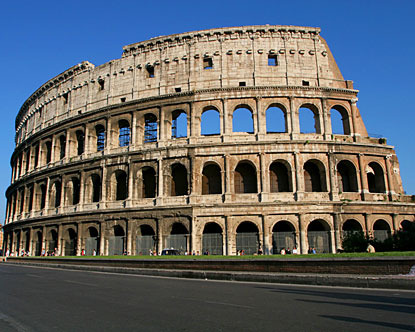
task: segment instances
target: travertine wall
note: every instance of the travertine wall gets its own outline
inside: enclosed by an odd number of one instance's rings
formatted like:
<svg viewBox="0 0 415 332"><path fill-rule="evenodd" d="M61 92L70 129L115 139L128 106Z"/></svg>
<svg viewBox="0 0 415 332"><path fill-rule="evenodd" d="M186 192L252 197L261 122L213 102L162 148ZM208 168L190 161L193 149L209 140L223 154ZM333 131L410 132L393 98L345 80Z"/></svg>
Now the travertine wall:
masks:
<svg viewBox="0 0 415 332"><path fill-rule="evenodd" d="M39 253L39 247L51 250L54 245L61 254L80 253L83 248L94 246L100 254L118 253L121 237L123 251L139 254L141 237L153 235L153 248L159 251L174 241L174 235L181 235L187 251L202 252L209 248L206 234L216 234L215 241L222 241L221 253L233 254L247 246L266 253L275 252L290 243L303 252L315 245L319 251L334 251L341 246L341 233L358 227L367 232L390 233L398 229L403 220L414 221L414 206L411 196L404 196L395 152L385 139L369 138L357 107L357 92L350 81L344 80L327 45L316 28L272 26L249 26L245 27L216 29L156 38L124 47L122 57L97 67L87 62L74 66L43 85L24 103L16 119L16 148L11 159L12 182L6 193L8 200L5 229L7 246L14 251L23 249ZM244 109L252 120L252 132L236 132L234 127L239 109ZM204 113L214 110L220 131L212 135L203 135ZM285 129L281 132L270 132L268 112L276 106ZM304 107L313 113L315 132L303 133L300 120ZM184 138L174 136L175 115L182 112L187 120ZM341 114L343 135L332 133L332 115L335 111ZM157 134L148 141L149 125L145 122L152 115ZM289 237L281 246L279 235ZM98 128L103 128L102 137L98 133ZM208 189L216 182L216 190ZM257 244L252 244L254 232Z"/></svg>

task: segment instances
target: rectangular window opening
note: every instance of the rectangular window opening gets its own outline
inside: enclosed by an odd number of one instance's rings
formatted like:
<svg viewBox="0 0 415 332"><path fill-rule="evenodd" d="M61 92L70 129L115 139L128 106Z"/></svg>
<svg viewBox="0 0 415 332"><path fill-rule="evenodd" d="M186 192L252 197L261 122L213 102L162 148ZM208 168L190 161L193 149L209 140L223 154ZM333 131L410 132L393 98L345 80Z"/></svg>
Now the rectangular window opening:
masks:
<svg viewBox="0 0 415 332"><path fill-rule="evenodd" d="M242 86L246 86L246 82L239 82L239 86L242 87Z"/></svg>
<svg viewBox="0 0 415 332"><path fill-rule="evenodd" d="M64 100L63 98L63 101L65 105L68 103L68 93L65 93L63 96Z"/></svg>
<svg viewBox="0 0 415 332"><path fill-rule="evenodd" d="M307 81L303 80L302 82L302 86L310 86L310 85L309 81Z"/></svg>
<svg viewBox="0 0 415 332"><path fill-rule="evenodd" d="M146 68L148 76L148 78L153 78L155 77L154 72L154 67L150 65L147 65Z"/></svg>
<svg viewBox="0 0 415 332"><path fill-rule="evenodd" d="M270 54L269 56L268 54L268 66L277 66L278 64L277 57L278 56L274 54Z"/></svg>
<svg viewBox="0 0 415 332"><path fill-rule="evenodd" d="M126 102L126 98L124 97L119 100L121 100L121 104L122 103Z"/></svg>
<svg viewBox="0 0 415 332"><path fill-rule="evenodd" d="M211 58L204 58L203 61L203 68L206 69L212 69L213 67L213 59Z"/></svg>
<svg viewBox="0 0 415 332"><path fill-rule="evenodd" d="M178 88L175 88L175 92L178 92L176 93L181 92L181 88L180 87L176 87Z"/></svg>
<svg viewBox="0 0 415 332"><path fill-rule="evenodd" d="M100 91L104 90L105 86L105 81L101 79L102 80L98 80L99 87L99 91Z"/></svg>

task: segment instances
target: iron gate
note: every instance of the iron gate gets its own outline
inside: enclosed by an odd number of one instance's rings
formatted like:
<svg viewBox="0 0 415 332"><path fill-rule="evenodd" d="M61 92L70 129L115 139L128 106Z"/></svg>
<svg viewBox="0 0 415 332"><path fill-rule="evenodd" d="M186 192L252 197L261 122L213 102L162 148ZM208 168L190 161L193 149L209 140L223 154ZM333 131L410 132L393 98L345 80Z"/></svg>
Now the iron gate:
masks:
<svg viewBox="0 0 415 332"><path fill-rule="evenodd" d="M167 236L166 241L166 248L171 248L179 250L183 253L183 252L187 251L187 239L188 235L186 234L175 234Z"/></svg>
<svg viewBox="0 0 415 332"><path fill-rule="evenodd" d="M390 236L390 232L386 230L375 230L373 231L374 239L375 239L381 242L382 242L389 238Z"/></svg>
<svg viewBox="0 0 415 332"><path fill-rule="evenodd" d="M153 235L148 235L144 236L137 236L136 239L136 255L148 255L151 249L152 252L155 249L156 245L155 240Z"/></svg>
<svg viewBox="0 0 415 332"><path fill-rule="evenodd" d="M223 255L223 243L222 234L218 233L210 233L206 234L203 234L202 241L202 251L203 253L208 252L209 254L216 255Z"/></svg>
<svg viewBox="0 0 415 332"><path fill-rule="evenodd" d="M85 254L88 256L92 256L94 251L98 254L98 244L99 238L97 237L87 237L86 240L85 246L86 246L85 250Z"/></svg>
<svg viewBox="0 0 415 332"><path fill-rule="evenodd" d="M50 240L52 241L48 241L48 251L51 252L55 251L55 248L57 248L57 241L55 240Z"/></svg>
<svg viewBox="0 0 415 332"><path fill-rule="evenodd" d="M289 249L287 248L291 249L297 246L296 244L296 240L295 233L293 232L273 232L272 237L273 254L279 254L282 248Z"/></svg>
<svg viewBox="0 0 415 332"><path fill-rule="evenodd" d="M124 243L125 237L121 236L112 236L114 237L109 237L109 244L108 255L112 256L113 255L122 255L124 251Z"/></svg>
<svg viewBox="0 0 415 332"><path fill-rule="evenodd" d="M65 240L65 256L75 256L76 254L76 243L75 239Z"/></svg>
<svg viewBox="0 0 415 332"><path fill-rule="evenodd" d="M311 231L309 232L308 233L308 240L309 248L315 248L317 254L318 253L329 253L330 251L330 232L320 231Z"/></svg>
<svg viewBox="0 0 415 332"><path fill-rule="evenodd" d="M243 250L246 255L251 255L257 253L258 253L259 245L259 233L237 233L236 236L236 247L237 251L241 251Z"/></svg>

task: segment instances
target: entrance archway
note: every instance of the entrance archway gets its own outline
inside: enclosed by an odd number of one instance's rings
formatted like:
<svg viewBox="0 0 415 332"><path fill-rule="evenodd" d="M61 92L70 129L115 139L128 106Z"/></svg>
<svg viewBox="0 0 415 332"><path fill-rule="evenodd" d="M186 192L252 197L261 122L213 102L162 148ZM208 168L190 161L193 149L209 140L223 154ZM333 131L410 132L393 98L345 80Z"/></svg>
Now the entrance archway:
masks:
<svg viewBox="0 0 415 332"><path fill-rule="evenodd" d="M330 237L330 227L324 220L318 219L313 221L309 224L307 229L307 233L309 248L314 248L317 253L329 253L331 252L330 248L331 244Z"/></svg>
<svg viewBox="0 0 415 332"><path fill-rule="evenodd" d="M257 227L254 223L248 221L244 221L238 226L236 230L236 250L240 252L244 252L245 254L250 255L258 253L260 246L259 235L259 231Z"/></svg>
<svg viewBox="0 0 415 332"><path fill-rule="evenodd" d="M151 252L153 252L156 248L156 238L154 229L149 225L145 224L144 225L140 225L138 231L137 230L136 243L136 255L147 255Z"/></svg>
<svg viewBox="0 0 415 332"><path fill-rule="evenodd" d="M214 255L223 255L223 242L222 229L219 224L214 222L210 222L205 225L203 232L202 241L202 252Z"/></svg>
<svg viewBox="0 0 415 332"><path fill-rule="evenodd" d="M282 249L291 249L297 246L296 243L295 229L293 225L288 221L283 220L276 223L272 230L272 236L273 254L279 254Z"/></svg>
<svg viewBox="0 0 415 332"><path fill-rule="evenodd" d="M88 236L85 241L85 253L87 256L91 256L95 253L98 254L99 252L99 238L97 229L94 227L89 227L88 230L87 236L88 234Z"/></svg>
<svg viewBox="0 0 415 332"><path fill-rule="evenodd" d="M119 225L116 225L113 230L113 236L110 236L108 240L109 240L108 254L111 256L114 255L121 255L124 253L125 243L125 233L123 227Z"/></svg>
<svg viewBox="0 0 415 332"><path fill-rule="evenodd" d="M182 253L187 251L187 240L189 236L189 233L187 229L182 223L177 222L172 225L172 229L171 230L170 235L167 236L166 241L166 248L171 248L176 249L182 252Z"/></svg>

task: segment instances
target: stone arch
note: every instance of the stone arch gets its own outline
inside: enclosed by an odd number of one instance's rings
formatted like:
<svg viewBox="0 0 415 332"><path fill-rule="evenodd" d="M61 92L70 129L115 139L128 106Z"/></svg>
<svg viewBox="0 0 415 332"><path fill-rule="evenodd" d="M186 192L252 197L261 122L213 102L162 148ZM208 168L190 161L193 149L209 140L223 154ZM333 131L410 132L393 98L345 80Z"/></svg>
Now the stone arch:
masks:
<svg viewBox="0 0 415 332"><path fill-rule="evenodd" d="M232 114L232 126L233 132L242 132L252 134L254 133L254 129L253 112L250 106L243 104L237 106L234 110Z"/></svg>
<svg viewBox="0 0 415 332"><path fill-rule="evenodd" d="M35 246L34 255L37 256L41 256L42 252L43 249L44 251L43 244L43 234L41 230L38 230L35 234L35 238L34 236L35 242Z"/></svg>
<svg viewBox="0 0 415 332"><path fill-rule="evenodd" d="M100 249L99 232L96 226L89 226L86 233L85 246L85 255L90 256L97 255L99 254Z"/></svg>
<svg viewBox="0 0 415 332"><path fill-rule="evenodd" d="M144 198L155 198L156 196L157 189L156 182L156 172L153 167L149 166L145 166L141 168L141 177L142 181L141 192L141 197Z"/></svg>
<svg viewBox="0 0 415 332"><path fill-rule="evenodd" d="M313 248L315 249L316 253L327 253L331 252L331 238L330 233L331 229L329 224L325 220L321 219L315 219L308 224L307 231L307 236L308 240L309 250Z"/></svg>
<svg viewBox="0 0 415 332"><path fill-rule="evenodd" d="M299 114L300 133L315 133L320 134L322 133L321 128L320 121L319 110L316 106L312 104L308 103L301 105L298 112Z"/></svg>
<svg viewBox="0 0 415 332"><path fill-rule="evenodd" d="M266 129L267 133L287 133L287 112L284 106L280 104L272 104L268 106L268 107L265 113L266 121Z"/></svg>
<svg viewBox="0 0 415 332"><path fill-rule="evenodd" d="M144 115L144 143L146 143L157 142L158 138L158 131L157 116L152 113L148 113Z"/></svg>
<svg viewBox="0 0 415 332"><path fill-rule="evenodd" d="M374 222L373 227L373 238L379 241L383 241L390 237L391 235L391 228L388 222L383 219L379 219Z"/></svg>
<svg viewBox="0 0 415 332"><path fill-rule="evenodd" d="M338 134L349 135L351 134L350 125L350 118L349 113L347 109L340 105L335 105L331 108L330 113L332 132L334 134Z"/></svg>
<svg viewBox="0 0 415 332"><path fill-rule="evenodd" d="M50 200L50 206L56 208L60 206L61 204L62 183L61 181L62 180L55 180L52 184L51 188L49 202Z"/></svg>
<svg viewBox="0 0 415 332"><path fill-rule="evenodd" d="M171 114L171 138L173 139L178 138L187 137L187 129L188 123L187 114L184 110L180 109L175 109Z"/></svg>
<svg viewBox="0 0 415 332"><path fill-rule="evenodd" d="M121 147L128 146L130 145L131 137L131 128L130 123L128 120L124 119L120 119L118 122L118 136L119 146Z"/></svg>
<svg viewBox="0 0 415 332"><path fill-rule="evenodd" d="M102 151L104 150L106 141L106 130L104 126L105 125L99 124L95 126L96 142L95 141L96 146L96 150L97 152Z"/></svg>
<svg viewBox="0 0 415 332"><path fill-rule="evenodd" d="M156 233L154 229L150 224L144 223L137 227L135 251L137 255L147 255L151 254L155 251L157 246L156 237Z"/></svg>
<svg viewBox="0 0 415 332"><path fill-rule="evenodd" d="M222 226L215 222L207 222L204 226L203 230L202 239L202 250L203 254L223 255L223 231Z"/></svg>
<svg viewBox="0 0 415 332"><path fill-rule="evenodd" d="M77 253L77 239L78 241L77 232L71 227L69 227L64 233L64 255L67 256L75 256Z"/></svg>
<svg viewBox="0 0 415 332"><path fill-rule="evenodd" d="M85 149L85 135L84 130L79 129L75 131L76 143L76 153L78 156L83 154Z"/></svg>
<svg viewBox="0 0 415 332"><path fill-rule="evenodd" d="M341 160L337 165L338 188L340 192L358 192L358 187L356 169L354 165L351 161L347 160Z"/></svg>
<svg viewBox="0 0 415 332"><path fill-rule="evenodd" d="M366 169L368 186L369 192L374 193L385 193L386 191L384 173L383 168L376 162L371 162L367 165Z"/></svg>
<svg viewBox="0 0 415 332"><path fill-rule="evenodd" d="M410 230L411 226L414 225L414 222L412 222L409 220L405 220L401 221L400 225L400 229L404 231L406 231Z"/></svg>
<svg viewBox="0 0 415 332"><path fill-rule="evenodd" d="M47 240L46 238L47 244L47 253L50 254L53 252L55 252L55 248L56 250L58 246L58 234L56 229L52 229L47 232Z"/></svg>
<svg viewBox="0 0 415 332"><path fill-rule="evenodd" d="M237 226L236 231L236 248L237 252L249 255L257 254L261 248L261 244L259 236L259 230L258 226L254 223L250 221L243 221Z"/></svg>
<svg viewBox="0 0 415 332"><path fill-rule="evenodd" d="M272 249L273 254L279 254L282 249L292 249L297 247L296 238L296 231L294 225L290 221L284 220L280 220L273 225L272 232Z"/></svg>
<svg viewBox="0 0 415 332"><path fill-rule="evenodd" d="M78 204L80 199L80 181L78 177L74 176L68 180L65 190L66 192L66 201L69 206Z"/></svg>
<svg viewBox="0 0 415 332"><path fill-rule="evenodd" d="M222 194L222 180L221 169L218 164L211 162L204 164L202 175L202 195L213 194Z"/></svg>
<svg viewBox="0 0 415 332"><path fill-rule="evenodd" d="M99 202L101 199L102 183L100 174L94 173L89 176L86 189L87 191L87 198L88 202Z"/></svg>
<svg viewBox="0 0 415 332"><path fill-rule="evenodd" d="M218 109L216 107L212 106L206 106L208 107L204 107L201 116L201 135L203 136L220 135L221 133L221 129L220 113Z"/></svg>
<svg viewBox="0 0 415 332"><path fill-rule="evenodd" d="M188 187L187 170L185 166L183 164L179 163L174 163L176 164L171 165L171 178L170 195L173 196L179 196L188 195Z"/></svg>
<svg viewBox="0 0 415 332"><path fill-rule="evenodd" d="M240 161L234 171L234 189L235 193L258 193L256 167L249 161Z"/></svg>
<svg viewBox="0 0 415 332"><path fill-rule="evenodd" d="M349 232L363 231L363 228L359 221L358 221L354 219L348 219L343 223L342 227L342 231L345 232Z"/></svg>
<svg viewBox="0 0 415 332"><path fill-rule="evenodd" d="M189 231L187 227L181 222L173 222L170 226L170 231L166 238L166 248L171 248L176 249L183 253L188 251L188 247Z"/></svg>
<svg viewBox="0 0 415 332"><path fill-rule="evenodd" d="M312 159L305 162L303 167L304 175L304 188L306 192L327 192L326 180L326 176L324 164L320 161L316 159Z"/></svg>
<svg viewBox="0 0 415 332"><path fill-rule="evenodd" d="M116 255L123 255L125 250L126 238L126 234L123 226L119 224L117 224L112 227L111 236L108 237L108 254L109 256Z"/></svg>
<svg viewBox="0 0 415 332"><path fill-rule="evenodd" d="M113 200L123 200L127 199L128 195L128 177L126 172L122 170L116 170L111 174L110 190L109 195L110 193L110 199Z"/></svg>
<svg viewBox="0 0 415 332"><path fill-rule="evenodd" d="M277 160L272 162L269 168L270 180L270 192L291 192L292 188L291 173L289 165L287 162L281 160Z"/></svg>

